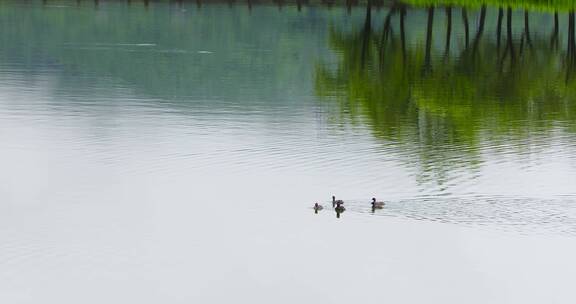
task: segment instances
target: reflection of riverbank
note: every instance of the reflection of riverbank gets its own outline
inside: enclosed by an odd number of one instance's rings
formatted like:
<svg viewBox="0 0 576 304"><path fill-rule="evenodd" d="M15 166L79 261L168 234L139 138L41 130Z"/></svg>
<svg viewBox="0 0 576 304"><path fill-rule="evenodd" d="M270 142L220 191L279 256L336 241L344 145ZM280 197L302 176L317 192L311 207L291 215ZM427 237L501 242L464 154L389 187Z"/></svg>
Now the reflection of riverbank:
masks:
<svg viewBox="0 0 576 304"><path fill-rule="evenodd" d="M410 22L410 11L403 6L389 11L383 21L373 20L371 10L367 8L364 26L353 33L340 32L335 28L331 33L331 47L340 55L337 68L326 65L318 66L316 82L317 93L322 96L338 96L347 112L368 115L378 134L397 133L402 124L422 123L423 113L451 123L450 127L463 137L462 141L474 141L475 126L492 122L491 130L498 132L522 134L529 123L549 127L553 121L571 121L576 118L574 103L576 96L574 74L576 51L574 36L574 13L551 17L551 30L549 34L531 32L529 14L523 15L524 27L520 30L512 27L514 16L510 10L489 10L482 8L479 13L477 26L473 27L464 9L460 10L463 19L456 21L456 9L448 8L441 10L430 8L426 10L427 19L423 26L425 34L420 40L409 44L405 28L422 25ZM567 19L568 29L564 37L560 37L559 20L562 16ZM494 24L487 24L489 13ZM384 23L376 29L373 24L379 22ZM464 34L456 36L452 33L457 30Z"/></svg>
<svg viewBox="0 0 576 304"><path fill-rule="evenodd" d="M551 0L547 1L533 0L115 0L102 1L98 0L78 0L74 1L70 0L43 0L43 5L56 5L70 2L79 5L89 3L97 6L109 2L124 2L130 5L143 5L148 7L157 3L172 3L178 6L189 5L193 5L199 8L205 5L213 5L244 6L249 9L255 6L269 5L276 6L280 9L284 7L295 7L300 11L303 7L318 6L335 7L344 6L350 9L370 5L376 8L392 7L401 4L413 7L428 7L432 6L453 7L464 7L472 9L477 9L482 6L499 7L529 10L533 11L566 12L573 10L576 6L573 0Z"/></svg>
<svg viewBox="0 0 576 304"><path fill-rule="evenodd" d="M548 28L536 27L530 23L530 14L514 13L509 10L484 8L472 14L464 9L431 7L422 11L399 6L388 11L384 18L374 18L374 13L368 6L363 24L351 32L334 26L330 35L330 46L339 56L335 67L332 63L316 65L316 92L320 97L338 103L340 111L337 117L366 124L377 138L405 146L407 162L420 168L420 181L448 181L464 167L470 172L478 171L485 153L506 145L518 153L535 153L552 144L555 134L574 134L576 130L576 100L574 14L548 14ZM562 24L567 24L567 30L562 31Z"/></svg>
<svg viewBox="0 0 576 304"><path fill-rule="evenodd" d="M147 10L135 1L129 8L125 2L102 1L97 11L88 1L82 1L80 7L75 7L76 1L61 1L73 7L47 9L38 3L1 2L0 18L8 25L0 29L0 68L25 63L29 69L21 71L24 77L49 73L55 77L54 85L59 88L74 84L77 89L92 93L96 77L100 81L115 80L151 104L161 104L167 108L191 112L194 105L223 109L229 108L254 112L270 105L267 100L277 100L288 109L296 109L295 104L300 105L306 101L286 99L285 89L293 85L310 91L313 81L311 70L316 55L326 53L324 40L331 15L322 13L317 16L305 16L295 10L278 12L274 7L258 7L250 11L219 6L206 7L200 10L173 10L173 3L156 3L156 10ZM66 99L55 99L54 103L64 103ZM27 22L21 22L19 14L25 16ZM231 106L232 101L243 104Z"/></svg>
<svg viewBox="0 0 576 304"><path fill-rule="evenodd" d="M544 11L551 12L558 11L567 12L572 10L576 7L576 3L571 0L551 0L547 1L535 0L402 0L400 2L417 7L423 7L438 6L449 7L453 6L458 7L476 8L477 9L483 6L498 8L498 7L536 11Z"/></svg>

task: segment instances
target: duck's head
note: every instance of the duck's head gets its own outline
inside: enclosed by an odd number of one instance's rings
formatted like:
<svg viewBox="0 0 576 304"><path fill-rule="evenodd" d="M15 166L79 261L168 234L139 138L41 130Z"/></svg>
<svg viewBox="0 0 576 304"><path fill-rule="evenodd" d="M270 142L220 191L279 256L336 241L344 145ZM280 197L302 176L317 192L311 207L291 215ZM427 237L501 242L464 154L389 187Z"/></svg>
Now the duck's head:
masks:
<svg viewBox="0 0 576 304"><path fill-rule="evenodd" d="M336 199L334 195L333 194L332 198L333 203Z"/></svg>
<svg viewBox="0 0 576 304"><path fill-rule="evenodd" d="M375 203L376 202L376 198L372 198L372 203Z"/></svg>

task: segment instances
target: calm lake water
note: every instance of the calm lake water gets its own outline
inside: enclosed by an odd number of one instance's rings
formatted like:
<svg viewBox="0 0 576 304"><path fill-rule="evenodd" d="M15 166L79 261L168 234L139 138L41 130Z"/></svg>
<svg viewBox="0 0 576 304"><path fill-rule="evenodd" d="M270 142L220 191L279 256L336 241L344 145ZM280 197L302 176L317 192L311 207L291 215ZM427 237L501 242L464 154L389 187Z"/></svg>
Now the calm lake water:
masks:
<svg viewBox="0 0 576 304"><path fill-rule="evenodd" d="M417 8L395 5L353 7L267 3L203 3L99 1L1 1L0 10L0 303L213 303L575 303L576 293L571 283L576 273L576 65L575 27L567 12L554 13L505 9ZM345 201L346 210L338 219L329 202L333 194ZM387 203L384 209L372 211L369 202L372 196ZM327 209L314 214L313 202L322 202Z"/></svg>

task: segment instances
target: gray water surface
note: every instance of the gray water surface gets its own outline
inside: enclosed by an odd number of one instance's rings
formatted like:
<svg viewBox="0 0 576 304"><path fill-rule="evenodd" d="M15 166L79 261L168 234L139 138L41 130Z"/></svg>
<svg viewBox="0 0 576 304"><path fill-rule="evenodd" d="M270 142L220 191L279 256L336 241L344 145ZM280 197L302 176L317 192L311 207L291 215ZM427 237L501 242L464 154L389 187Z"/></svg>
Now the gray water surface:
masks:
<svg viewBox="0 0 576 304"><path fill-rule="evenodd" d="M505 55L505 37L498 46L496 29L497 9L488 8L484 34L475 42L479 11L471 11L468 48L461 19L454 17L449 47L446 43L446 16L439 8L430 28L426 9L407 9L403 41L399 13L385 8L376 9L314 6L297 6L205 4L143 3L59 1L54 3L1 1L0 10L0 301L4 303L231 303L351 303L573 303L576 297L570 282L576 273L572 259L576 251L576 87L567 41L567 14L561 14L558 48L551 48L552 14L532 12L531 46L522 38L523 12L514 12L514 55ZM333 194L346 201L346 211L338 219L328 203ZM368 202L373 196L386 202L385 209L372 211ZM323 203L326 209L314 215L313 202ZM388 15L392 30L385 30Z"/></svg>

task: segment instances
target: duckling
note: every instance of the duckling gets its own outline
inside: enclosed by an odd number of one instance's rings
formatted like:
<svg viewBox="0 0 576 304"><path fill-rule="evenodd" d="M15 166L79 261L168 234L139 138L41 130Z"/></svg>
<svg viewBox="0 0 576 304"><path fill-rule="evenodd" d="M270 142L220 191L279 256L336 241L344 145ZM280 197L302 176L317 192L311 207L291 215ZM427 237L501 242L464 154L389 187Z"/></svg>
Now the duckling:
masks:
<svg viewBox="0 0 576 304"><path fill-rule="evenodd" d="M315 203L314 208L315 213L316 213L321 210L323 210L324 207L321 205L317 203Z"/></svg>
<svg viewBox="0 0 576 304"><path fill-rule="evenodd" d="M373 209L382 209L384 207L385 203L383 202L378 202L377 203L376 198L372 198L372 200L371 204Z"/></svg>
<svg viewBox="0 0 576 304"><path fill-rule="evenodd" d="M336 200L335 196L332 196L332 204L333 208L338 204L344 204L344 201L342 200Z"/></svg>

